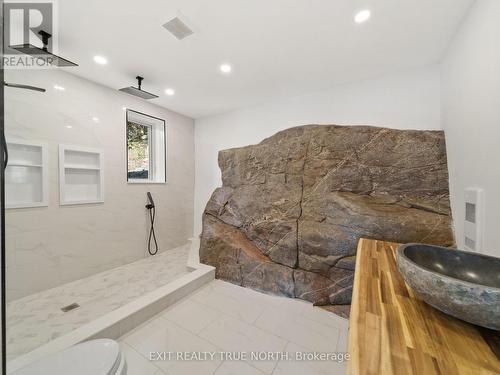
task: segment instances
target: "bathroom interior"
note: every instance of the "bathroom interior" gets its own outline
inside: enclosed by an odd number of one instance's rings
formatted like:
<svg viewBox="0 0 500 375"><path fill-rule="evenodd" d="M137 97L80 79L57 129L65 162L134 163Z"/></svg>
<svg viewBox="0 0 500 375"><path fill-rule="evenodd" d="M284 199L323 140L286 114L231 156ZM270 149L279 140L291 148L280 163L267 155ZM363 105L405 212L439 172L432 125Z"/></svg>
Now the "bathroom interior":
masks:
<svg viewBox="0 0 500 375"><path fill-rule="evenodd" d="M103 1L2 1L1 173L2 223L2 375L81 375L378 374L500 374L500 168L500 0L264 0Z"/></svg>

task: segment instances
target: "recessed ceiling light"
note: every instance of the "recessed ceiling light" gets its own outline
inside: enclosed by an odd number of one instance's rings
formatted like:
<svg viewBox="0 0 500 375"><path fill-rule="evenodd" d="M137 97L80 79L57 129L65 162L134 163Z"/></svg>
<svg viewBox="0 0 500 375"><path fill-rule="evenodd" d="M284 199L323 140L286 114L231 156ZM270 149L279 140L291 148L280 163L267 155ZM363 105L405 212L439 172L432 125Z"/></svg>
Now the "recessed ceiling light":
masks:
<svg viewBox="0 0 500 375"><path fill-rule="evenodd" d="M169 96L173 96L175 93L175 91L173 89L169 88L168 87L165 91L165 94Z"/></svg>
<svg viewBox="0 0 500 375"><path fill-rule="evenodd" d="M106 58L102 56L96 55L97 56L93 56L95 57L93 58L96 63L102 65L106 65L108 62Z"/></svg>
<svg viewBox="0 0 500 375"><path fill-rule="evenodd" d="M220 66L220 70L221 72L226 74L231 72L232 68L231 65L227 64L223 64L221 65Z"/></svg>
<svg viewBox="0 0 500 375"><path fill-rule="evenodd" d="M363 10L362 10L356 13L354 19L356 23L363 23L367 21L371 16L371 11L367 9Z"/></svg>
<svg viewBox="0 0 500 375"><path fill-rule="evenodd" d="M56 84L55 86L54 84L54 89L60 91L65 91L65 88L61 86Z"/></svg>
<svg viewBox="0 0 500 375"><path fill-rule="evenodd" d="M73 128L72 127L71 125L66 125L65 127L69 129Z"/></svg>
<svg viewBox="0 0 500 375"><path fill-rule="evenodd" d="M97 117L92 117L92 120L96 123L100 122L99 121L99 118Z"/></svg>

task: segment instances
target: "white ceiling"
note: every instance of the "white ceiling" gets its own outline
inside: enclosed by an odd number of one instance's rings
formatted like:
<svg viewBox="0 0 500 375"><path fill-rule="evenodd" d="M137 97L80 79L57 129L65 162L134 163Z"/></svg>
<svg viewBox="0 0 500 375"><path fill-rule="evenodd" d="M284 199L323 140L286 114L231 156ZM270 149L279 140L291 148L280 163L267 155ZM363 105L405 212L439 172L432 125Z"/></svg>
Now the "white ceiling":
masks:
<svg viewBox="0 0 500 375"><path fill-rule="evenodd" d="M80 64L79 68L65 68L70 72L115 89L135 84L135 76L139 74L146 77L142 88L161 96L153 102L194 118L254 105L270 99L293 96L327 88L334 85L373 77L395 71L439 62L452 37L474 0L168 0L59 0L59 51L61 55ZM196 33L180 42L161 26L179 11ZM353 22L354 12L363 8L370 8L373 16L366 24L358 25ZM223 76L218 69L223 61L233 65L233 73ZM109 64L101 67L93 62L93 55L102 55L108 58ZM168 87L175 89L174 97L165 96L164 89Z"/></svg>

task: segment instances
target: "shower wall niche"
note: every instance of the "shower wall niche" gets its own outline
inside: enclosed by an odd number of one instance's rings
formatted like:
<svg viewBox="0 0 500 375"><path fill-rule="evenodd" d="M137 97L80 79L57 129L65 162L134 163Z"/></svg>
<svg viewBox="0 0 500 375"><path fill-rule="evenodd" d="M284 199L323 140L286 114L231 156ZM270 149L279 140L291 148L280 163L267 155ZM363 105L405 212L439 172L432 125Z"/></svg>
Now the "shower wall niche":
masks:
<svg viewBox="0 0 500 375"><path fill-rule="evenodd" d="M59 152L60 188L60 205L67 205L99 203L104 202L103 185L102 152L97 149L77 146L59 145Z"/></svg>
<svg viewBox="0 0 500 375"><path fill-rule="evenodd" d="M13 140L8 142L9 156L8 166L5 173L6 208L20 208L48 206L48 186L47 147L45 143L39 142L22 141Z"/></svg>

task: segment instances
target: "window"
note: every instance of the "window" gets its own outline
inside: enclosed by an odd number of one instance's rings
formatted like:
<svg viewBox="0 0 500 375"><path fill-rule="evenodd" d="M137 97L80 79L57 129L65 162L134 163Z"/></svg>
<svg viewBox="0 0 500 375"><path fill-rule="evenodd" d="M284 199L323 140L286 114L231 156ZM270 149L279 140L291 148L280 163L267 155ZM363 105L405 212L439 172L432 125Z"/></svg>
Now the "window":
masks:
<svg viewBox="0 0 500 375"><path fill-rule="evenodd" d="M126 136L127 138L127 181L131 183L166 183L166 145L165 122L166 121L131 110L127 110Z"/></svg>
<svg viewBox="0 0 500 375"><path fill-rule="evenodd" d="M127 127L128 153L128 179L139 179L148 180L151 176L150 172L151 168L150 158L150 154L151 147L150 143L151 139L151 126L139 124L132 122L128 122Z"/></svg>

